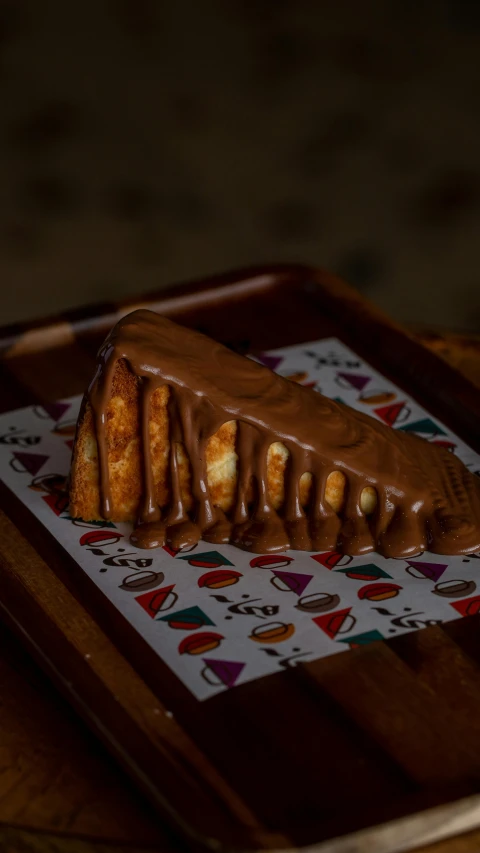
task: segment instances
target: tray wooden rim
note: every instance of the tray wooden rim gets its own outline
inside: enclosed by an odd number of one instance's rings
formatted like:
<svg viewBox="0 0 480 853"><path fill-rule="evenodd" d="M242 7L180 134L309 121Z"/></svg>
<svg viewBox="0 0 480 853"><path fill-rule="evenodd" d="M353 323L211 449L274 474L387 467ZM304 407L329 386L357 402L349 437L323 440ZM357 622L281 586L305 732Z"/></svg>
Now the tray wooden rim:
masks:
<svg viewBox="0 0 480 853"><path fill-rule="evenodd" d="M429 350L408 331L344 281L322 269L300 264L272 264L245 268L178 284L134 298L125 299L117 304L90 304L79 309L21 324L0 326L0 358L6 362L46 349L57 349L85 336L106 331L121 317L140 306L160 311L167 316L181 316L193 307L204 308L221 304L225 300L242 300L264 288L271 290L286 288L295 284L306 291L321 309L337 317L340 309L345 313L341 319L352 348L364 355L364 343L367 336L382 352L386 375L390 375L397 383L431 410L443 409L443 417L456 432L480 452L478 425L480 418L480 394L472 382L433 351ZM443 386L439 389L435 383L441 373Z"/></svg>
<svg viewBox="0 0 480 853"><path fill-rule="evenodd" d="M349 306L349 312L360 314L370 330L388 329L391 335L399 335L410 343L410 352L424 356L428 352L399 326L383 315L381 311L368 303L350 287L329 274L303 266L281 265L231 273L208 280L208 285L199 297L202 305L218 303L222 297L244 298L249 291L256 291L259 286L275 287L299 278L307 285L321 289L323 295L337 303L339 299ZM68 342L72 333L67 327L71 322L76 335L92 329L92 316L88 319L78 317L66 320L49 318L26 325L20 329L0 328L0 346L6 360L34 352L44 338L54 332L53 339L56 346L61 346ZM192 282L185 285L149 295L144 299L126 301L118 311L106 310L98 315L93 327L104 329L121 315L141 305L158 306L166 313L181 313L189 308L193 297L198 302L198 292L199 282ZM430 369L441 370L445 377L445 391L452 401L455 420L462 419L460 413L468 412L469 416L457 431L470 433L471 417L480 417L480 406L474 386L432 352L427 354ZM310 848L320 851L342 850L342 844L369 831L361 830L351 837L347 836L331 841L321 842ZM417 812L406 817L388 822L385 826L390 827L402 822L407 822L426 812ZM457 806L475 800L472 806L475 815L479 798L468 797L449 804ZM476 816L474 823L467 823L460 831L465 831L479 825L480 816ZM427 839L431 841L451 835L448 829L446 834L437 834ZM431 810L433 821L438 812L447 807L443 805ZM264 836L261 840L271 848L274 838L268 839ZM245 286L242 276L248 276L249 286ZM29 342L27 348L22 347L26 335ZM383 848L391 850L403 849L399 847ZM289 840L276 838L284 844ZM415 843L423 840L416 838Z"/></svg>

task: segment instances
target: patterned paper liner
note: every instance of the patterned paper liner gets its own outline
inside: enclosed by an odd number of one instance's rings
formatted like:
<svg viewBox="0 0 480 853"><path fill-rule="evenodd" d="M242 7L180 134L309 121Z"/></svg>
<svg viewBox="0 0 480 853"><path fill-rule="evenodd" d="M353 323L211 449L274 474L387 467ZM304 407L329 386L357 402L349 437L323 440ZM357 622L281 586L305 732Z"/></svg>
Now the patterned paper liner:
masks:
<svg viewBox="0 0 480 853"><path fill-rule="evenodd" d="M410 560L392 560L373 554L358 559L333 553L288 552L280 555L251 555L232 546L214 547L202 542L187 552L174 552L168 548L150 552L136 550L129 542L130 525L72 521L65 491L76 419L80 403L79 397L42 407L32 407L0 416L0 474L7 485L51 532L71 556L198 699L315 658L327 656L378 640L471 614L480 611L479 576L480 556L444 557L423 553ZM335 338L265 353L260 359L274 370L382 420L392 428L411 431L456 453L472 471L480 475L480 457L432 416Z"/></svg>

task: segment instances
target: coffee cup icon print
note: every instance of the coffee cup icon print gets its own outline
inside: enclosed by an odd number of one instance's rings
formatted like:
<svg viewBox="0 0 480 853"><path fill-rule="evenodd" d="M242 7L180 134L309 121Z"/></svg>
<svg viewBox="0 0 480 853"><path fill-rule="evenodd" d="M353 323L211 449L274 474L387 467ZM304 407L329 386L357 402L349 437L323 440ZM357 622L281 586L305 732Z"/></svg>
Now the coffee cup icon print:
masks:
<svg viewBox="0 0 480 853"><path fill-rule="evenodd" d="M396 397L396 393L392 391L377 389L368 389L370 390L360 393L358 400L367 405L380 405L392 402Z"/></svg>

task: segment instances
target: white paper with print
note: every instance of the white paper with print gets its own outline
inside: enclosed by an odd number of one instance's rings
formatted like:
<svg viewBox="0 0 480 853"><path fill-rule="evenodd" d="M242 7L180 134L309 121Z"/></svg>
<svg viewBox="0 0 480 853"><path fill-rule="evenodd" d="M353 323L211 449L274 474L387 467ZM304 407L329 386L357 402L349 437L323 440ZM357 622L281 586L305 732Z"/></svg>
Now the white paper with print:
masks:
<svg viewBox="0 0 480 853"><path fill-rule="evenodd" d="M73 521L69 516L65 488L80 397L41 407L31 407L0 416L0 473L5 483L52 533L86 573L199 700L227 689L309 660L338 653L363 644L465 616L480 611L480 557L445 557L424 553L410 560L385 559L375 553L355 558L332 553L310 553L294 551L273 555L254 555L231 546L215 546L202 542L187 552L137 550L128 542L131 525ZM260 360L276 371L369 414L396 429L411 431L452 451L473 471L480 475L480 457L445 426L334 338L268 352Z"/></svg>

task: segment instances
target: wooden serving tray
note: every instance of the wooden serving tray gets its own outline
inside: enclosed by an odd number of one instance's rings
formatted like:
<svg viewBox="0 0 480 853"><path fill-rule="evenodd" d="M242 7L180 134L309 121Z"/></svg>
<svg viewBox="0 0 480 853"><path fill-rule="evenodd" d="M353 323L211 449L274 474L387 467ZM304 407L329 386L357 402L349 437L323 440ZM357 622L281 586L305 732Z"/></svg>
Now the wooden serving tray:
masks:
<svg viewBox="0 0 480 853"><path fill-rule="evenodd" d="M296 667L198 702L115 610L89 588L76 564L5 487L0 494L0 614L177 833L181 833L192 847L228 850L260 850L315 845L318 851L397 851L480 825L480 617L470 617ZM245 271L183 286L128 304L69 314L58 320L0 331L3 354L2 409L54 400L82 392L92 375L96 349L119 316L142 304L207 333L241 352L265 350L334 335L347 344L479 450L480 403L475 388L455 370L429 352L344 283L327 274L307 267L283 266Z"/></svg>

